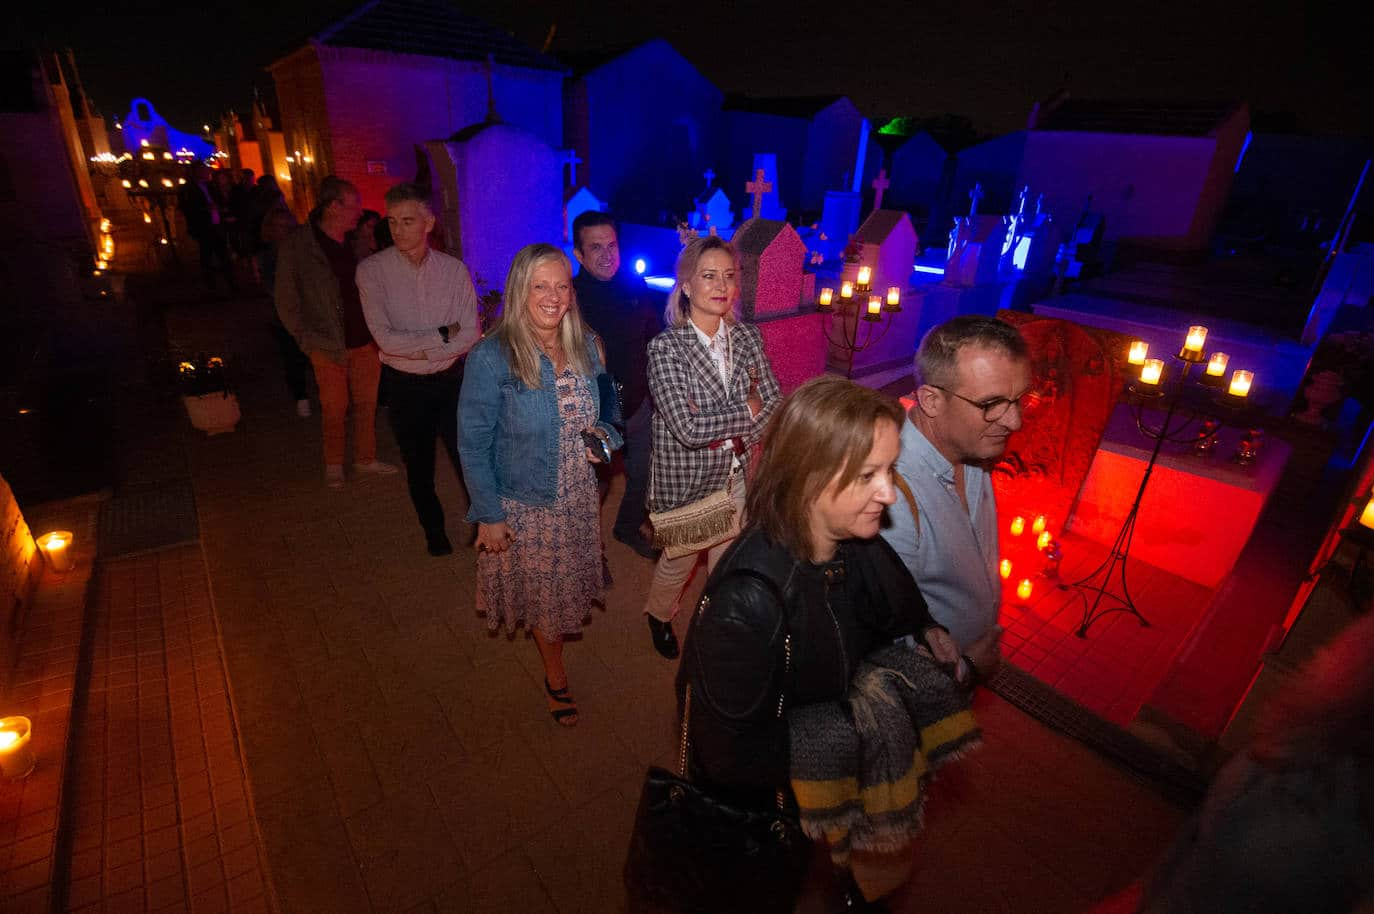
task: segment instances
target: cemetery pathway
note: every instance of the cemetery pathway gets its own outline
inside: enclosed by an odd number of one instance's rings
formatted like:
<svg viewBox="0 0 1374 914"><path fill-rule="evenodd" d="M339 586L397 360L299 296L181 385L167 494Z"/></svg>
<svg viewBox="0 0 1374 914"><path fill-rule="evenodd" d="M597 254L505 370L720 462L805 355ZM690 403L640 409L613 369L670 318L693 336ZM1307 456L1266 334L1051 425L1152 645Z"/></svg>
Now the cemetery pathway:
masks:
<svg viewBox="0 0 1374 914"><path fill-rule="evenodd" d="M238 749L246 769L245 800L257 826L272 906L283 912L616 912L624 909L620 872L644 768L672 764L675 744L673 674L648 644L639 609L652 566L609 536L610 509L603 513L607 558L616 583L566 660L582 718L574 730L559 728L545 712L539 660L524 637L489 636L473 605L474 565L461 485L442 459L439 486L456 555L428 557L400 476L349 481L341 491L325 488L321 472L319 419L298 419L281 377L265 299L176 305L167 311L168 339L184 349L228 357L245 418L234 433L208 437L186 430L180 435L199 518L200 546L156 561L163 579L194 581L202 556ZM914 878L895 911L1087 911L1137 880L1171 839L1186 813L1151 787L983 690L974 705L986 733L986 746L942 774L932 793ZM400 463L383 411L378 420L380 459ZM194 905L170 910L221 910Z"/></svg>

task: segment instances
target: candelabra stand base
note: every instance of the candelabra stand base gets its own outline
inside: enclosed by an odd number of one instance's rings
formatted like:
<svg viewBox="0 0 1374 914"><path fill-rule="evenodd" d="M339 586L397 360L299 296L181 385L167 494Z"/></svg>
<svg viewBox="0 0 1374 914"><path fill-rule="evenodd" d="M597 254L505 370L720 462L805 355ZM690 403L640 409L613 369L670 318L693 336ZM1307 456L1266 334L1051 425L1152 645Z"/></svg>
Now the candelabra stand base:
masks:
<svg viewBox="0 0 1374 914"><path fill-rule="evenodd" d="M1103 617L1115 612L1125 612L1134 616L1143 628L1151 624L1138 609L1130 593L1127 577L1127 565L1139 504L1137 499L1116 538L1106 559L1095 569L1079 581L1059 585L1061 590L1075 590L1083 600L1083 614L1075 635L1086 639L1089 628ZM1112 587L1114 576L1119 583L1119 592Z"/></svg>

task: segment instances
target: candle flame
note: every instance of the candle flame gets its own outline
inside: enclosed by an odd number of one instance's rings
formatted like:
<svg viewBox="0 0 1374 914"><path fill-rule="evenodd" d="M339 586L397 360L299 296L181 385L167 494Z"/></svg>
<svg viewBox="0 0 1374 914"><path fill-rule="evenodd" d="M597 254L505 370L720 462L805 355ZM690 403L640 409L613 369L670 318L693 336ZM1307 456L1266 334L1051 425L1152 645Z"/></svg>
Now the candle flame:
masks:
<svg viewBox="0 0 1374 914"><path fill-rule="evenodd" d="M1000 576L1004 579L1009 578L1012 570L1012 562L1008 559L1002 559L1000 563L999 570ZM1373 500L1370 504L1374 504Z"/></svg>
<svg viewBox="0 0 1374 914"><path fill-rule="evenodd" d="M1013 518L1010 524L1010 534L1015 537L1023 534L1025 527L1025 521L1024 517L1018 515Z"/></svg>
<svg viewBox="0 0 1374 914"><path fill-rule="evenodd" d="M1026 578L1019 581L1016 592L1019 599L1026 600L1031 596L1033 591L1033 584L1030 578Z"/></svg>
<svg viewBox="0 0 1374 914"><path fill-rule="evenodd" d="M0 731L0 751L5 751L11 749L19 740L20 736L17 732L10 730Z"/></svg>

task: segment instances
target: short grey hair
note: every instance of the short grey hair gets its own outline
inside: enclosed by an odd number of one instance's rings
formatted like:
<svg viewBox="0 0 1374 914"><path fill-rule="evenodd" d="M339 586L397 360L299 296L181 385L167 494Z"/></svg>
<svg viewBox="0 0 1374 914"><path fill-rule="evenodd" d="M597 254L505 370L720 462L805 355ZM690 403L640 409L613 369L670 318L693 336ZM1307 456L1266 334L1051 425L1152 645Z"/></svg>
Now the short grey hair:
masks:
<svg viewBox="0 0 1374 914"><path fill-rule="evenodd" d="M970 345L1004 353L1014 359L1020 360L1029 358L1029 351L1025 340L1018 329L1000 320L980 315L964 315L949 320L932 328L923 337L914 360L914 379L917 387L927 384L944 388L952 387L956 380L957 358L960 350Z"/></svg>
<svg viewBox="0 0 1374 914"><path fill-rule="evenodd" d="M390 208L405 202L416 202L432 213L429 189L413 182L403 182L392 187L386 191L384 198L386 206Z"/></svg>

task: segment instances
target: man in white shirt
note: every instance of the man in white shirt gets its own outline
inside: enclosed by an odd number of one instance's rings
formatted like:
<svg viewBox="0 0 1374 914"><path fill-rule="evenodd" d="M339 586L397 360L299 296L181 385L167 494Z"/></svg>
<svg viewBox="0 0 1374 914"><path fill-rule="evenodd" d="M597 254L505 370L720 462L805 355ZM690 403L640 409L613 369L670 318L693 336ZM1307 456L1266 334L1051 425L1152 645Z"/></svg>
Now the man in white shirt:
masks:
<svg viewBox="0 0 1374 914"><path fill-rule="evenodd" d="M430 249L428 239L435 224L426 189L405 182L390 189L385 196L388 223L395 244L361 261L357 271L357 283L366 320L380 351L391 425L405 464L409 493L432 556L452 553L434 483L436 436L444 443L454 467L461 474L457 446L457 404L462 378L462 357L481 337L475 288L465 264L450 255Z"/></svg>

